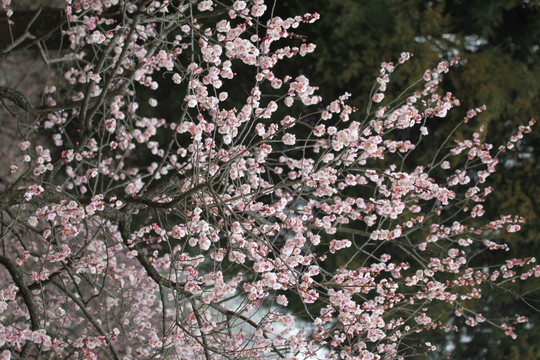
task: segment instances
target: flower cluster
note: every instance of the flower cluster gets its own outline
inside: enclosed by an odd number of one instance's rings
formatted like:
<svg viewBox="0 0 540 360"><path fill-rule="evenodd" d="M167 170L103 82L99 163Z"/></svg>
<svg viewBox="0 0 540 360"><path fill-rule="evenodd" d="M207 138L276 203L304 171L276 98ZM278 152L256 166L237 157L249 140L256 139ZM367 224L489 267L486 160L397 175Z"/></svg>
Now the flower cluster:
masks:
<svg viewBox="0 0 540 360"><path fill-rule="evenodd" d="M404 51L396 62L383 62L371 100L378 108L359 117L347 94L324 101L306 75L284 74L278 63L316 50L295 32L301 25L318 20L318 13L283 19L273 15L263 0L170 2L160 1L68 0L65 9L69 21L62 30L69 42L63 62L51 63L55 72L42 95L46 105L28 114L39 118L13 141L21 157L7 170L15 178L0 195L5 237L0 263L7 271L0 282L0 345L0 358L165 359L287 358L374 359L404 358L417 349L435 351L433 343L407 345L410 334L452 328L439 320L438 310L446 305L470 327L489 322L514 337L514 324L526 321L523 316L504 321L489 318L466 304L469 299L482 299L482 284L504 287L506 283L540 276L535 258L509 259L489 267L475 266L472 260L478 252L510 249L499 237L521 230L523 218L505 215L496 220L485 220L484 204L492 190L486 183L496 170L500 153L514 148L533 123L521 128L499 149L483 142L482 129L435 152L431 163L410 165L411 155L429 134L430 126L460 104L452 94L439 91L442 77L454 62L442 62L424 73L421 85L398 99L390 99L386 91L393 73L413 55ZM485 107L467 111L465 122L484 111Z"/></svg>

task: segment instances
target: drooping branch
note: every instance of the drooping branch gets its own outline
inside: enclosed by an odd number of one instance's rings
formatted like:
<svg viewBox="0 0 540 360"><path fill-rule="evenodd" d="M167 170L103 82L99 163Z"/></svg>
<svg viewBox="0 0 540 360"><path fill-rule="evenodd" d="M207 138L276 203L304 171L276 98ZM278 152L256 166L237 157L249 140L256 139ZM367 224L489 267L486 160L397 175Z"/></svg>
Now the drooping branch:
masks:
<svg viewBox="0 0 540 360"><path fill-rule="evenodd" d="M135 248L137 252L136 258L143 267L152 280L153 280L158 284L171 289L185 293L184 289L182 284L167 279L161 275L159 273L154 266L150 263L140 247L136 244L129 244L129 235L124 222L120 221L119 224L119 229L124 243L127 248Z"/></svg>
<svg viewBox="0 0 540 360"><path fill-rule="evenodd" d="M129 236L126 226L123 222L119 222L119 228L124 244L129 248L135 247L137 250L136 258L143 267L148 275L161 287L162 286L178 291L183 295L187 295L195 299L200 300L200 296L194 295L188 292L186 292L181 284L170 280L160 275L156 269L148 260L139 247L135 244L131 244L128 242ZM228 317L235 317L240 319L248 324L255 329L259 329L261 326L254 321L243 315L225 308L213 303L209 303L208 306ZM287 357L272 343L272 347L276 354L281 358ZM264 334L262 335L268 340L268 335ZM207 358L210 356L206 353Z"/></svg>
<svg viewBox="0 0 540 360"><path fill-rule="evenodd" d="M33 296L27 285L22 272L14 261L4 256L0 255L0 263L8 270L15 284L19 288L19 292L28 311L30 318L32 331L38 330L40 326L38 310L33 298ZM27 357L30 350L30 343L27 341L20 354L21 358L23 359Z"/></svg>
<svg viewBox="0 0 540 360"><path fill-rule="evenodd" d="M36 330L40 327L39 321L39 317L37 307L33 299L33 296L28 287L24 279L24 276L22 272L14 261L0 254L0 263L7 269L11 276L15 284L19 289L22 298L28 310L31 322L32 330Z"/></svg>
<svg viewBox="0 0 540 360"><path fill-rule="evenodd" d="M112 355L115 360L120 360L121 357L118 352L112 343L110 335L103 329L99 322L86 308L85 304L73 293L67 289L65 285L58 280L54 279L50 281L58 288L63 292L74 302L75 302L84 315L90 322L98 332L102 336L104 337L106 341L110 351Z"/></svg>

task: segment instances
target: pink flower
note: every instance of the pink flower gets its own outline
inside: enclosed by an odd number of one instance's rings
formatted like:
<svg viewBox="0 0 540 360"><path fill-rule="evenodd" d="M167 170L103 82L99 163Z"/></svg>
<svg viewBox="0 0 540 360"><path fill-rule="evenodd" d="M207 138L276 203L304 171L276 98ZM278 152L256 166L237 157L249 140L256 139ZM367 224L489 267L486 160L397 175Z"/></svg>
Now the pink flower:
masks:
<svg viewBox="0 0 540 360"><path fill-rule="evenodd" d="M282 138L283 143L286 145L293 145L296 143L296 139L295 135L287 133Z"/></svg>
<svg viewBox="0 0 540 360"><path fill-rule="evenodd" d="M288 300L285 295L280 295L276 297L276 301L279 305L286 306L288 305Z"/></svg>
<svg viewBox="0 0 540 360"><path fill-rule="evenodd" d="M173 82L176 84L180 84L182 79L180 75L178 73L174 73L172 77Z"/></svg>
<svg viewBox="0 0 540 360"><path fill-rule="evenodd" d="M376 103L380 103L384 98L384 94L380 93L376 93L373 97L372 100Z"/></svg>
<svg viewBox="0 0 540 360"><path fill-rule="evenodd" d="M267 8L267 6L265 5L254 5L251 10L252 15L255 17L259 17L263 15Z"/></svg>
<svg viewBox="0 0 540 360"><path fill-rule="evenodd" d="M205 1L201 1L198 5L198 10L201 11L210 11L212 10L213 2L209 0L203 0Z"/></svg>
<svg viewBox="0 0 540 360"><path fill-rule="evenodd" d="M235 1L235 3L233 5L233 9L236 11L240 11L246 8L246 2L244 1L238 0L240 1Z"/></svg>

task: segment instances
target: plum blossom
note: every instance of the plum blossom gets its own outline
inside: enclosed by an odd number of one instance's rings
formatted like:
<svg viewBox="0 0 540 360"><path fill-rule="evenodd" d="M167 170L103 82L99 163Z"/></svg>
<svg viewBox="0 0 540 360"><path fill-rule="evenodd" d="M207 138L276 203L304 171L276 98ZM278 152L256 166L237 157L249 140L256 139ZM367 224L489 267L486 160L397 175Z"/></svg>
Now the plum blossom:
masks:
<svg viewBox="0 0 540 360"><path fill-rule="evenodd" d="M119 0L65 1L67 22L61 26L67 43L61 61L50 61L48 82L43 90L28 90L29 98L44 99L34 110L18 109L30 123L6 123L5 153L9 160L2 177L3 237L0 288L0 345L2 358L42 358L134 359L181 354L182 358L309 358L386 359L419 355L416 351L435 350L434 344L412 340L437 329L445 331L453 324L495 324L512 337L526 317L512 314L512 327L488 315L474 314L461 306L471 300L482 302L484 286L495 287L540 276L540 267L532 256L520 259L504 258L510 248L499 235L519 231L526 220L513 214L486 219L490 188L487 183L494 172L501 153L516 149L534 122L519 127L500 148L484 142L483 130L464 132L436 148L421 144L437 117L446 117L459 103L452 93L441 94L437 87L454 62L441 62L396 100L388 91L394 75L413 55L403 51L396 61L384 61L376 78L372 102L389 104L366 112L351 105L349 93L323 100L316 82L282 64L315 51L316 45L302 42L301 25L318 20L317 12L285 18L268 13L272 4L261 0L221 2L204 0L182 5L161 1L122 3L123 21L112 17ZM469 259L484 251L498 251L501 262L477 269ZM486 109L480 106L465 113L468 120ZM429 153L416 157L415 148ZM453 322L452 316L464 317L463 322ZM19 280L27 273L27 287ZM294 300L307 306L292 307Z"/></svg>
<svg viewBox="0 0 540 360"><path fill-rule="evenodd" d="M376 103L380 103L384 98L384 94L380 93L376 93L373 97L372 100Z"/></svg>
<svg viewBox="0 0 540 360"><path fill-rule="evenodd" d="M294 145L296 142L296 137L294 134L286 133L282 138L283 143L286 145Z"/></svg>

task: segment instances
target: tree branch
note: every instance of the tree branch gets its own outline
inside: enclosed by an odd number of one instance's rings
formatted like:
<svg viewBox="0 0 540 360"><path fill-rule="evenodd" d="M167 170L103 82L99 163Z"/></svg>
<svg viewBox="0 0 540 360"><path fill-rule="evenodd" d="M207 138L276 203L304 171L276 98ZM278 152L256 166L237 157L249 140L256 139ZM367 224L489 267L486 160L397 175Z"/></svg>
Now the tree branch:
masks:
<svg viewBox="0 0 540 360"><path fill-rule="evenodd" d="M85 304L74 294L67 289L66 286L57 280L51 280L51 282L69 297L74 301L86 317L98 332L101 335L105 338L110 351L112 355L115 360L120 360L121 358L111 341L111 339L107 332L102 328L98 321L86 308Z"/></svg>
<svg viewBox="0 0 540 360"><path fill-rule="evenodd" d="M39 321L39 317L37 307L33 299L33 296L28 287L25 280L22 272L14 261L4 256L0 255L0 263L7 269L11 276L15 284L19 288L19 292L28 310L30 318L31 324L31 328L33 331L37 330L40 326ZM27 358L28 354L30 350L29 342L27 341L22 350L19 356L23 359Z"/></svg>
<svg viewBox="0 0 540 360"><path fill-rule="evenodd" d="M157 284L176 290L185 295L188 295L200 301L200 297L187 292L183 289L183 285L179 287L180 284L169 280L159 274L159 273L135 244L130 244L127 240L129 237L124 223L119 222L119 228L125 245L129 248L135 247L137 251L137 258L147 273ZM207 305L227 316L236 317L244 321L255 329L258 329L260 326L252 320L242 315L230 310L221 307L211 303ZM272 346L273 350L282 358L286 357L273 343ZM268 339L268 335L264 334L263 336Z"/></svg>

